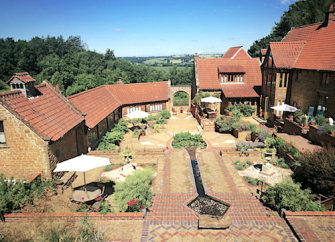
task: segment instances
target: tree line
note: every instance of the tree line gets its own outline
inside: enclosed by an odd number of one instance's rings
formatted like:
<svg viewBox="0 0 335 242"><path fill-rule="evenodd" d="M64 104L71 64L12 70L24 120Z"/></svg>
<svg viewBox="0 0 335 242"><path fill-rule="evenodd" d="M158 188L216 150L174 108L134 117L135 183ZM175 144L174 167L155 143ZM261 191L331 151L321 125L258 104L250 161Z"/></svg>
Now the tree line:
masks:
<svg viewBox="0 0 335 242"><path fill-rule="evenodd" d="M28 41L24 40L20 40L16 41L11 38L0 38L0 92L10 89L5 83L14 73L23 72L27 72L40 83L44 80L48 80L54 85L58 84L63 92L68 96L105 84L116 84L120 76L124 83L134 83L162 81L171 79L172 84L179 85L191 85L192 77L192 69L177 70L177 66L171 66L169 73L141 64L133 64L123 59L117 59L113 50L109 49L103 54L88 50L87 45L82 41L80 36L71 36L65 40L62 36L54 37L35 37Z"/></svg>
<svg viewBox="0 0 335 242"><path fill-rule="evenodd" d="M289 10L284 12L279 22L275 24L270 34L258 40L254 41L248 52L250 56L255 57L259 55L261 49L267 49L270 42L278 42L282 40L293 27L298 27L304 25L320 22L324 21L325 15L324 13L328 11L331 4L335 4L335 0L305 0L301 1L297 1L289 6Z"/></svg>

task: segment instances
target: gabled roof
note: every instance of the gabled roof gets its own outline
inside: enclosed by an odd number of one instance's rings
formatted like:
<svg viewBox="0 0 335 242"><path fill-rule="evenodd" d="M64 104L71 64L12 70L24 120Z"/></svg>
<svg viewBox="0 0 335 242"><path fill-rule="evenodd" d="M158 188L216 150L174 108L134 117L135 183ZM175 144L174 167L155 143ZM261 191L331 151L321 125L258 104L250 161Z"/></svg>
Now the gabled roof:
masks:
<svg viewBox="0 0 335 242"><path fill-rule="evenodd" d="M22 82L26 83L31 82L35 82L36 80L31 77L28 73L29 72L24 72L22 73L14 73L12 77L6 82L7 84L12 80L15 78L17 78L21 80Z"/></svg>
<svg viewBox="0 0 335 242"><path fill-rule="evenodd" d="M35 86L42 95L29 99L24 96L20 91L15 91L4 93L0 95L0 101L2 105L10 110L17 118L21 120L34 130L40 136L44 139L50 139L51 141L55 141L64 136L68 132L84 120L79 110L75 107L61 94L53 88L51 84L45 81L42 84Z"/></svg>
<svg viewBox="0 0 335 242"><path fill-rule="evenodd" d="M267 52L267 49L261 49L260 52L261 56L265 56Z"/></svg>
<svg viewBox="0 0 335 242"><path fill-rule="evenodd" d="M198 74L199 88L202 89L221 89L221 85L222 86L227 84L220 84L218 74L218 66L224 65L225 66L241 66L244 68L245 72L243 79L245 84L252 86L257 86L262 84L262 79L260 65L258 58L246 59L241 60L239 59L235 60L222 58L220 59L199 59L197 63L198 70Z"/></svg>
<svg viewBox="0 0 335 242"><path fill-rule="evenodd" d="M168 100L168 81L163 81L161 82L142 83L128 84L108 85L107 87L108 89L122 105L151 102L162 101Z"/></svg>
<svg viewBox="0 0 335 242"><path fill-rule="evenodd" d="M327 27L319 29L315 35L306 43L297 61L294 66L294 68L303 69L320 70L331 71L335 71L335 21L331 21Z"/></svg>
<svg viewBox="0 0 335 242"><path fill-rule="evenodd" d="M272 55L276 68L292 68L303 48L305 43L303 42L270 42L270 46Z"/></svg>
<svg viewBox="0 0 335 242"><path fill-rule="evenodd" d="M244 84L245 83L235 83L237 84L231 83L229 83L225 84L221 84L222 90L226 98L236 98L255 97L259 97L259 96L255 90L254 91L253 86Z"/></svg>
<svg viewBox="0 0 335 242"><path fill-rule="evenodd" d="M316 23L308 25L300 26L302 27L292 28L289 32L282 40L282 42L287 42L304 41L308 41L312 38L313 38L317 31L322 25L324 23L320 22L322 23Z"/></svg>
<svg viewBox="0 0 335 242"><path fill-rule="evenodd" d="M224 54L222 58L227 59L251 59L251 58L248 54L243 48L242 46L238 46L236 47L232 47L228 49L228 51Z"/></svg>
<svg viewBox="0 0 335 242"><path fill-rule="evenodd" d="M94 128L97 124L120 106L125 105L142 103L164 101L168 100L168 81L162 82L143 83L129 84L124 84L122 83L114 85L105 85L79 93L69 97L68 98L81 112L86 113L86 125L90 128Z"/></svg>
<svg viewBox="0 0 335 242"><path fill-rule="evenodd" d="M113 95L108 89L107 86L102 86L95 88L73 95L67 98L82 112L86 114L86 125L90 128L94 128L97 124L120 106L121 104Z"/></svg>

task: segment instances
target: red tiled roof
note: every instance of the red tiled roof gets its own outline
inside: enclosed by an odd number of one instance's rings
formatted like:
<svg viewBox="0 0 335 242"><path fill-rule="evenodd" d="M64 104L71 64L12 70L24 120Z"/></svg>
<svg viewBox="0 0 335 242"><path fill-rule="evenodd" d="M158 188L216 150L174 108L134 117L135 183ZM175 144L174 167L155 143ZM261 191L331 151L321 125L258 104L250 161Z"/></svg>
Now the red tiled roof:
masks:
<svg viewBox="0 0 335 242"><path fill-rule="evenodd" d="M235 66L239 65L244 68L245 72L243 79L246 84L252 86L260 86L262 82L262 79L259 59L257 58L239 60L231 59L226 59L223 58L219 59L199 59L197 63L198 71L199 89L221 89L221 86L219 82L218 70L218 66L223 65L228 65Z"/></svg>
<svg viewBox="0 0 335 242"><path fill-rule="evenodd" d="M260 53L261 53L262 56L265 56L267 52L267 49L261 49Z"/></svg>
<svg viewBox="0 0 335 242"><path fill-rule="evenodd" d="M278 68L292 68L303 48L305 43L303 42L270 42L270 45L271 51L275 66Z"/></svg>
<svg viewBox="0 0 335 242"><path fill-rule="evenodd" d="M224 64L218 65L218 69L220 73L245 73L245 68L244 70L243 66L239 65L230 65L230 63L226 63L228 64Z"/></svg>
<svg viewBox="0 0 335 242"><path fill-rule="evenodd" d="M44 138L49 137L52 141L56 141L77 125L84 120L81 114L66 98L61 96L48 82L45 81L41 84L34 87L43 95L30 99L26 98L20 91L7 92L0 95L0 100L13 111L19 116L18 118L29 124L33 128L37 130Z"/></svg>
<svg viewBox="0 0 335 242"><path fill-rule="evenodd" d="M236 98L255 97L259 97L259 96L255 90L254 91L253 86L244 84L242 83L237 84L229 83L225 83L220 85L224 94L226 98Z"/></svg>
<svg viewBox="0 0 335 242"><path fill-rule="evenodd" d="M242 48L241 50L236 53L237 54L233 56L232 59L251 59L251 58L246 51Z"/></svg>
<svg viewBox="0 0 335 242"><path fill-rule="evenodd" d="M139 103L162 101L168 100L168 82L164 81L164 82L141 83L131 84L124 84L108 85L102 86L68 97L68 98L81 112L86 113L86 125L91 128L95 127L98 123L120 106Z"/></svg>
<svg viewBox="0 0 335 242"><path fill-rule="evenodd" d="M69 97L68 98L81 112L86 114L86 125L90 128L94 128L101 120L105 118L111 113L118 108L121 104L113 95L108 89L107 86L101 86L99 87L82 92Z"/></svg>
<svg viewBox="0 0 335 242"><path fill-rule="evenodd" d="M5 83L9 83L12 79L17 78L21 80L22 82L26 83L31 82L35 82L36 80L31 77L28 73L29 72L25 72L21 73L14 73L13 76Z"/></svg>
<svg viewBox="0 0 335 242"><path fill-rule="evenodd" d="M125 105L129 104L142 103L160 101L168 100L168 84L167 80L162 82L140 83L131 84L127 84L111 85L107 86L108 90L113 93L115 97L121 104Z"/></svg>
<svg viewBox="0 0 335 242"><path fill-rule="evenodd" d="M293 68L318 70L335 71L335 21L331 21L327 27L317 30L317 34L306 43L297 61Z"/></svg>
<svg viewBox="0 0 335 242"><path fill-rule="evenodd" d="M242 47L243 46L239 46L235 47L232 47L228 49L222 57L223 58L227 58L229 59L233 57Z"/></svg>
<svg viewBox="0 0 335 242"><path fill-rule="evenodd" d="M316 33L317 33L318 29L322 24L322 22L320 23L316 23L299 27L291 29L291 31L283 38L282 42L287 42L304 41L308 41L312 38L313 38Z"/></svg>

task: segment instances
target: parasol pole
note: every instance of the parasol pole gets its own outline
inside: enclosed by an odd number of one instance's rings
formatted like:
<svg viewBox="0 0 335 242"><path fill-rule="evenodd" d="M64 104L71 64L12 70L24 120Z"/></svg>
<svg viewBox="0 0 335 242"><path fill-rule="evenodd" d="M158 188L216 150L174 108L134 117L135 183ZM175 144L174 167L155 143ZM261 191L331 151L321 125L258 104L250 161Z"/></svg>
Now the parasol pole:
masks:
<svg viewBox="0 0 335 242"><path fill-rule="evenodd" d="M83 172L84 178L85 190L85 194L87 197L87 190L86 183L85 172Z"/></svg>

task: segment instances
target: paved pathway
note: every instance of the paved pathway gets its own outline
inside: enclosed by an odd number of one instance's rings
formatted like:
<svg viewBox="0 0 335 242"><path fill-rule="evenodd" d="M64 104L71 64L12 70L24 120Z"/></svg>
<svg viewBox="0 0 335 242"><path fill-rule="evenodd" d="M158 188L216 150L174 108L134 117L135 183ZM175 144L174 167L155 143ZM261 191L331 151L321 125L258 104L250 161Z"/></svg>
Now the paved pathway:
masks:
<svg viewBox="0 0 335 242"><path fill-rule="evenodd" d="M173 193L170 182L178 183L178 181L171 181L171 173L175 172L174 167L169 164L169 158L176 158L172 154L179 151L171 150L171 155L168 154L164 164L164 168L158 167L160 173L164 173L163 181L158 183L164 186L156 190L156 194L153 198L153 205L145 220L143 222L142 234L141 241L245 241L297 241L285 221L278 216L278 214L269 210L260 203L256 198L252 196L243 180L238 174L235 168L230 165L231 161L226 162L221 159L216 150L210 150L202 151L198 156L202 162L211 162L211 173L215 169L219 171L211 181L205 188L207 193L231 204L228 213L232 220L232 225L229 229L223 230L198 230L198 220L196 214L186 206L188 202L198 195L192 190L186 190L182 193ZM186 155L180 156L175 160L185 163L190 161ZM204 171L204 166L200 165L201 175ZM166 183L170 183L170 187L166 188Z"/></svg>

